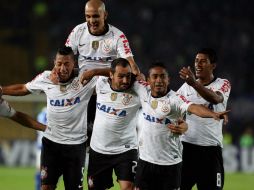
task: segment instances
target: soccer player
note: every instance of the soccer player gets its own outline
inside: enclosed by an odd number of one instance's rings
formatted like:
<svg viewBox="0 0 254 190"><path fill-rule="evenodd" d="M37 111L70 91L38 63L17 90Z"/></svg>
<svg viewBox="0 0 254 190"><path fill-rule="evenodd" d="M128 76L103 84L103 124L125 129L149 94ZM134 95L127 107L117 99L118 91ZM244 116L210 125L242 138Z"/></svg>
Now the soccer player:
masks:
<svg viewBox="0 0 254 190"><path fill-rule="evenodd" d="M44 131L46 128L46 126L40 123L39 123L31 117L24 113L17 111L12 107L10 106L8 102L1 97L1 91L0 96L0 115L1 117L5 117L10 119L26 127L41 131ZM2 88L1 86L0 89L2 92Z"/></svg>
<svg viewBox="0 0 254 190"><path fill-rule="evenodd" d="M222 130L223 120L218 121L208 118L201 118L195 115L186 114L186 122L188 123L189 129L182 137L183 149L183 158L182 177L181 190L191 190L196 183L198 190L219 190L223 189L224 181L224 171L222 153L222 138L223 140ZM231 88L230 82L226 79L217 78L213 73L216 67L217 59L216 53L213 49L207 48L203 48L198 51L195 58L195 75L193 73L190 68L182 68L180 71L180 77L186 81L180 88L177 93L181 94L194 103L203 104L211 110L218 112L225 111ZM194 79L196 74L197 79Z"/></svg>
<svg viewBox="0 0 254 190"><path fill-rule="evenodd" d="M85 16L86 22L83 23L76 26L70 34L66 42L66 46L70 46L73 50L75 54L78 54L78 64L80 69L105 68L105 67L109 68L112 61L118 57L126 58L129 62L131 66L133 74L139 75L140 73L139 69L134 60L133 56L128 40L122 31L111 25L106 22L108 16L108 12L106 11L104 2L100 0L88 0L85 6Z"/></svg>
<svg viewBox="0 0 254 190"><path fill-rule="evenodd" d="M181 177L182 147L179 135L172 134L166 125L173 124L177 125L179 118L182 118L186 112L198 115L201 117L211 117L211 120L218 119L226 112L220 112L216 113L203 106L195 104L189 101L182 95L177 94L168 88L169 82L169 77L165 66L160 63L156 63L149 68L148 79L149 88L140 87L140 86L134 87L140 98L142 107L140 114L142 115L141 120L142 125L139 143L139 159L137 167L136 180L136 189L141 190L152 190L156 189L165 190L175 190L180 188Z"/></svg>
<svg viewBox="0 0 254 190"><path fill-rule="evenodd" d="M134 60L132 52L127 38L124 33L117 28L107 23L108 12L106 10L104 2L100 0L88 0L85 6L84 14L86 22L78 25L73 29L66 41L66 46L69 46L73 49L74 53L78 55L78 65L81 70L87 69L100 68L110 68L111 62L115 59L119 57L126 58L129 62L131 66L132 72L140 78L144 78L140 72L138 67ZM89 126L92 126L94 119L95 108L96 96L92 96L89 103L88 112L88 120ZM89 132L93 129L89 127Z"/></svg>
<svg viewBox="0 0 254 190"><path fill-rule="evenodd" d="M44 92L47 97L47 127L43 135L42 143L41 162L41 190L50 190L55 189L60 176L63 175L64 184L66 190L74 190L83 189L83 179L85 156L85 143L87 139L87 121L87 109L88 101L92 94L95 86L96 79L92 79L84 86L79 83L78 77L75 77L73 73L74 71L75 60L73 50L69 47L62 47L57 52L54 62L54 71L59 79L59 84L55 84L51 81L50 76L51 71L45 71L39 75L32 81L25 84L19 84L7 86L2 88L3 94L19 96L34 93L39 93Z"/></svg>
<svg viewBox="0 0 254 190"><path fill-rule="evenodd" d="M113 185L112 173L114 169L121 190L132 190L134 186L133 183L134 181L135 169L137 162L137 149L136 114L140 106L140 102L136 93L130 88L133 81L130 64L127 59L119 58L113 61L111 65L110 77L99 77L96 84L97 101L96 106L96 113L90 146L88 170L88 186L90 190L96 189L97 190L103 190L111 188Z"/></svg>

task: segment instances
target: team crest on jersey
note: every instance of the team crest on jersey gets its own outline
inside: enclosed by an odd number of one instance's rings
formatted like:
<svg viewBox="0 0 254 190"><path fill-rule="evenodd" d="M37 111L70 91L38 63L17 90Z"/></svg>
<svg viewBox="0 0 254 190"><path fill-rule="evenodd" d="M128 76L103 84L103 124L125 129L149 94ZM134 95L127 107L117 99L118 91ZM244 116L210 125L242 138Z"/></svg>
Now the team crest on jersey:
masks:
<svg viewBox="0 0 254 190"><path fill-rule="evenodd" d="M40 174L42 180L46 178L47 176L47 167L44 167L42 166Z"/></svg>
<svg viewBox="0 0 254 190"><path fill-rule="evenodd" d="M170 107L168 106L169 104L165 101L162 102L161 110L162 112L167 113L170 111Z"/></svg>
<svg viewBox="0 0 254 190"><path fill-rule="evenodd" d="M92 48L95 50L97 50L99 46L99 41L92 41Z"/></svg>
<svg viewBox="0 0 254 190"><path fill-rule="evenodd" d="M80 85L78 80L76 79L75 78L71 84L71 88L76 91L80 88Z"/></svg>
<svg viewBox="0 0 254 190"><path fill-rule="evenodd" d="M154 110L155 109L158 107L158 101L154 100L151 102L151 106Z"/></svg>
<svg viewBox="0 0 254 190"><path fill-rule="evenodd" d="M117 99L117 93L111 93L111 100L114 101Z"/></svg>
<svg viewBox="0 0 254 190"><path fill-rule="evenodd" d="M112 51L112 40L108 39L107 39L103 41L102 44L102 51L107 54L108 53Z"/></svg>
<svg viewBox="0 0 254 190"><path fill-rule="evenodd" d="M129 104L132 97L131 95L127 94L123 94L123 97L122 102L124 105L128 105Z"/></svg>

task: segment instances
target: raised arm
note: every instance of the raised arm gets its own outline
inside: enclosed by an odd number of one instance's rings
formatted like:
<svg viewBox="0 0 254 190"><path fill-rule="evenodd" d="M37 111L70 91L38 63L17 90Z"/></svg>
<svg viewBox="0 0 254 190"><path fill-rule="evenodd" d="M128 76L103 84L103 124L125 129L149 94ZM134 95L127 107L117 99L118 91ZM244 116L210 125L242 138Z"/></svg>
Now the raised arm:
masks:
<svg viewBox="0 0 254 190"><path fill-rule="evenodd" d="M213 91L205 87L200 83L197 81L196 81L194 73L191 71L190 67L186 68L187 67L183 67L180 71L179 73L181 78L186 81L186 83L194 88L203 98L209 102L213 103L214 104L222 103L224 98L223 99L223 95L219 92L217 91Z"/></svg>

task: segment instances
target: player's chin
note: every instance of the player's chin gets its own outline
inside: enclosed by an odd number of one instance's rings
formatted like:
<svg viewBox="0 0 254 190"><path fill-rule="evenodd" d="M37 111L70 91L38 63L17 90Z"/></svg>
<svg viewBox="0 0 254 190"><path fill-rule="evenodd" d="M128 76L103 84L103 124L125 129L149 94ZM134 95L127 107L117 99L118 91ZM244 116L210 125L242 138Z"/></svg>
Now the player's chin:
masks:
<svg viewBox="0 0 254 190"><path fill-rule="evenodd" d="M165 91L165 87L160 86L156 86L155 89L155 91L160 92L164 92Z"/></svg>
<svg viewBox="0 0 254 190"><path fill-rule="evenodd" d="M59 76L59 81L62 82L67 82L70 78L70 76L68 75L63 75Z"/></svg>
<svg viewBox="0 0 254 190"><path fill-rule="evenodd" d="M97 26L91 26L90 24L89 29L92 34L96 34L95 35L100 33L99 27Z"/></svg>
<svg viewBox="0 0 254 190"><path fill-rule="evenodd" d="M122 90L127 90L129 87L129 85L121 85L119 88L119 90L124 91Z"/></svg>

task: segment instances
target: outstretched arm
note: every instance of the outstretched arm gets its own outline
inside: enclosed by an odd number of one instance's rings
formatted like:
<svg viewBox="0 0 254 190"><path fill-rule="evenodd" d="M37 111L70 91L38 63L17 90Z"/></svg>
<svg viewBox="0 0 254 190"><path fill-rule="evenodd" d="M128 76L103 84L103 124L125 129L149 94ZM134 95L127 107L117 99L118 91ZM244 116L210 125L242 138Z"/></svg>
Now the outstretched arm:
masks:
<svg viewBox="0 0 254 190"><path fill-rule="evenodd" d="M37 130L44 131L46 128L46 126L38 122L31 117L26 114L16 111L8 104L8 102L1 98L0 99L0 116L8 118L26 127L31 128Z"/></svg>
<svg viewBox="0 0 254 190"><path fill-rule="evenodd" d="M186 83L194 88L203 98L209 102L213 103L214 104L222 103L224 98L223 99L223 95L220 92L216 91L215 92L209 89L204 87L202 84L197 81L196 82L195 76L190 67L186 68L187 67L183 67L180 71L179 73L181 78L186 81Z"/></svg>
<svg viewBox="0 0 254 190"><path fill-rule="evenodd" d="M214 112L209 109L206 107L202 105L195 104L191 104L188 108L188 110L187 111L196 115L200 117L207 118L215 118L213 119L218 120L223 119L223 115L227 114L230 110L221 112Z"/></svg>
<svg viewBox="0 0 254 190"><path fill-rule="evenodd" d="M25 84L13 84L15 85L3 86L0 88L1 94L5 95L18 96L23 96L31 93L31 92L27 90L29 89L27 89Z"/></svg>
<svg viewBox="0 0 254 190"><path fill-rule="evenodd" d="M13 115L10 119L11 119L24 126L29 128L41 131L45 131L46 127L46 125L44 125L38 122L28 115L24 113L17 111L16 114Z"/></svg>

